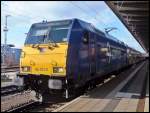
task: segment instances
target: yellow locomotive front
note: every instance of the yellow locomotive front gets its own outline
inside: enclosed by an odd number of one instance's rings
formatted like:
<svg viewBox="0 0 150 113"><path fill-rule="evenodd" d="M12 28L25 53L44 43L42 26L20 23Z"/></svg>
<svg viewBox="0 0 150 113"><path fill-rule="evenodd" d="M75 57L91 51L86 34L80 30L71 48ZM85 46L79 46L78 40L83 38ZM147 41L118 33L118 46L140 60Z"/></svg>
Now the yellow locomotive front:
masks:
<svg viewBox="0 0 150 113"><path fill-rule="evenodd" d="M65 84L66 72L67 48L68 50L68 35L70 28L71 23L69 22L53 22L49 23L45 22L47 23L37 23L32 25L26 39L24 47L23 47L21 56L20 61L20 72L18 75L19 80L18 84L20 84L20 86L23 86L28 89L32 89L40 93L44 93L49 89L58 90L62 90L63 85Z"/></svg>
<svg viewBox="0 0 150 113"><path fill-rule="evenodd" d="M67 43L57 43L57 47L47 44L25 45L22 50L23 51L20 60L20 73L23 74L31 74L37 76L35 75L40 75L45 76L43 75L50 76L65 76L66 74L66 68L65 70L66 64L66 59L67 47L68 47Z"/></svg>

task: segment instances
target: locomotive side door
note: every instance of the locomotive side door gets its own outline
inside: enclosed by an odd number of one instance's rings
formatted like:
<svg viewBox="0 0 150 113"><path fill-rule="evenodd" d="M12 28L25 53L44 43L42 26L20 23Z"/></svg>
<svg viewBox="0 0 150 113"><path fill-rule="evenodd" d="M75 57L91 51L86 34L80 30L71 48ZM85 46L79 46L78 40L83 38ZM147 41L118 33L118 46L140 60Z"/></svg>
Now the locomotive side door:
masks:
<svg viewBox="0 0 150 113"><path fill-rule="evenodd" d="M86 30L83 34L83 35L80 46L79 55L79 74L78 77L79 75L78 79L79 77L78 81L79 80L83 83L88 80L89 80L90 67L89 52L89 32L87 31Z"/></svg>

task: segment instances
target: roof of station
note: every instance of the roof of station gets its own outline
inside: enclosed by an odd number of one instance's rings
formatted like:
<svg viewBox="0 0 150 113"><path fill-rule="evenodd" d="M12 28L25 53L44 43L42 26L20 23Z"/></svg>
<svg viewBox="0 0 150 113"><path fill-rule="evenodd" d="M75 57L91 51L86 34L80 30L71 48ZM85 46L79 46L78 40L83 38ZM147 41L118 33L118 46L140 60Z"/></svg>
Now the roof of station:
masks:
<svg viewBox="0 0 150 113"><path fill-rule="evenodd" d="M140 44L146 52L149 52L149 1L105 1L105 2L112 10L116 15L122 22L135 38Z"/></svg>

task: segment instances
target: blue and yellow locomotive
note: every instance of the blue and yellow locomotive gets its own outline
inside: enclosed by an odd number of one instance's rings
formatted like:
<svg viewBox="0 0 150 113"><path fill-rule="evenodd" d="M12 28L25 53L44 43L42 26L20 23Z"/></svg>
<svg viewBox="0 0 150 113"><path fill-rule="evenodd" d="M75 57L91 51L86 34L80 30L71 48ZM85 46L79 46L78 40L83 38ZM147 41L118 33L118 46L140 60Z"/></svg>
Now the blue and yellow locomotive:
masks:
<svg viewBox="0 0 150 113"><path fill-rule="evenodd" d="M67 20L56 21L48 22L36 23L32 25L28 33L22 52L20 60L20 72L18 76L21 82L19 83L26 89L30 89L34 90L39 93L44 94L48 93L51 94L61 94L68 98L71 94L75 93L77 88L83 88L95 85L99 83L104 79L108 77L107 74L114 72L123 68L133 63L138 62L131 58L132 54L129 57L129 53L133 51L138 54L140 53L130 48L123 43L117 40L114 40L113 37L105 33L104 33L97 29L91 24L78 19L69 19Z"/></svg>

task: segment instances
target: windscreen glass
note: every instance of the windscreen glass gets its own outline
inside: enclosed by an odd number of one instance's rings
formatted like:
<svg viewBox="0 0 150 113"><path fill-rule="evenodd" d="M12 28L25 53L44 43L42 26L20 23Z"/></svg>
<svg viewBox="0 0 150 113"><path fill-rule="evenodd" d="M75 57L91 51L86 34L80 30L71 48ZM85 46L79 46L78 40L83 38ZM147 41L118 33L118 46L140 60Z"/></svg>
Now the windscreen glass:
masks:
<svg viewBox="0 0 150 113"><path fill-rule="evenodd" d="M50 43L56 43L67 42L68 40L67 38L71 22L70 24L58 23L52 23L50 24L36 25L36 24L32 26L30 30L26 39L25 44L39 44L52 42Z"/></svg>
<svg viewBox="0 0 150 113"><path fill-rule="evenodd" d="M67 36L69 28L69 26L59 25L61 26L53 26L50 28L50 32L48 38L48 40L52 41L51 40L57 43L64 42L68 41L67 40Z"/></svg>

